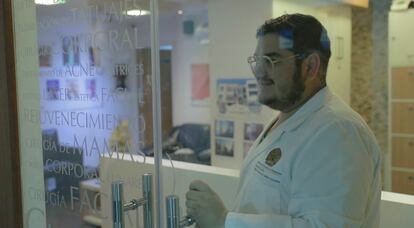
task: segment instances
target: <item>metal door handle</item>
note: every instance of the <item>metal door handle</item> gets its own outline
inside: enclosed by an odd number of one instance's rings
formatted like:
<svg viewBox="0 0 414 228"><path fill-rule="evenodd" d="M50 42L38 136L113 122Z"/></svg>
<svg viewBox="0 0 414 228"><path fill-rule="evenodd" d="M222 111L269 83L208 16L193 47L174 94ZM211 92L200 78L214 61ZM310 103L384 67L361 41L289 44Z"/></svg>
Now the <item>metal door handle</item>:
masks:
<svg viewBox="0 0 414 228"><path fill-rule="evenodd" d="M125 228L124 217L124 211L134 210L143 205L144 223L144 228L153 228L153 219L152 200L153 196L152 185L152 174L147 173L142 176L142 187L143 197L139 199L134 199L124 204L123 195L123 181L117 181L113 182L111 187L112 191L112 201L113 223L113 228Z"/></svg>
<svg viewBox="0 0 414 228"><path fill-rule="evenodd" d="M188 226L189 226L195 223L195 220L190 216L185 216L181 218L180 219L179 201L179 197L175 195L170 195L166 197L166 201L167 219L167 228L182 228Z"/></svg>

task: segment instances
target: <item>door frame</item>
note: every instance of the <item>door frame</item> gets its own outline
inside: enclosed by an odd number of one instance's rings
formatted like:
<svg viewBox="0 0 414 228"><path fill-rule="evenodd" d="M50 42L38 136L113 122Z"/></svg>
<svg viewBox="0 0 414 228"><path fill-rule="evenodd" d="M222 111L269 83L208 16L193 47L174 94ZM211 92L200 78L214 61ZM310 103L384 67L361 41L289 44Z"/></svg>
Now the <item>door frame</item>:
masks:
<svg viewBox="0 0 414 228"><path fill-rule="evenodd" d="M0 179L0 200L1 204L0 211L0 227L10 227L23 228L22 198L20 168L20 153L19 142L18 119L16 79L15 62L14 37L13 30L12 7L12 0L2 0L0 3L0 111Z"/></svg>

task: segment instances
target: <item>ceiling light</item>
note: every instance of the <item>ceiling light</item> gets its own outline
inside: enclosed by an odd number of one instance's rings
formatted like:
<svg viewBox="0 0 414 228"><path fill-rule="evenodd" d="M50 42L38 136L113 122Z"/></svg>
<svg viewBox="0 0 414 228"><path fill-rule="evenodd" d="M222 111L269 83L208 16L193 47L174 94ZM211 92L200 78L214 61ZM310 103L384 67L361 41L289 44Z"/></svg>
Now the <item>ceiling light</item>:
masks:
<svg viewBox="0 0 414 228"><path fill-rule="evenodd" d="M183 10L179 10L176 12L180 15L184 14L183 13Z"/></svg>
<svg viewBox="0 0 414 228"><path fill-rule="evenodd" d="M150 11L138 9L133 9L135 10L130 10L126 11L126 15L133 16L138 16L149 15L150 13Z"/></svg>
<svg viewBox="0 0 414 228"><path fill-rule="evenodd" d="M50 5L65 4L66 2L66 0L35 0L35 4L42 5Z"/></svg>

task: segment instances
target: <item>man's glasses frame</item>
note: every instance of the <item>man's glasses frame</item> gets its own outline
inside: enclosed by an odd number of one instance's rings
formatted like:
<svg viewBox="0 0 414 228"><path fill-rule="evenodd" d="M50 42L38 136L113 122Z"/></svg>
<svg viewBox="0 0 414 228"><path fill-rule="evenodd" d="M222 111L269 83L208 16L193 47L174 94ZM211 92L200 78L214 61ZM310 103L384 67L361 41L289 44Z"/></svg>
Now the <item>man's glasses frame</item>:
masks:
<svg viewBox="0 0 414 228"><path fill-rule="evenodd" d="M273 74L275 71L275 65L276 65L289 59L302 57L302 55L300 54L295 54L290 56L282 58L272 58L268 56L265 55L261 56L256 55L247 57L247 62L248 62L254 75L256 75L258 70L261 66L261 70L267 71L268 73Z"/></svg>

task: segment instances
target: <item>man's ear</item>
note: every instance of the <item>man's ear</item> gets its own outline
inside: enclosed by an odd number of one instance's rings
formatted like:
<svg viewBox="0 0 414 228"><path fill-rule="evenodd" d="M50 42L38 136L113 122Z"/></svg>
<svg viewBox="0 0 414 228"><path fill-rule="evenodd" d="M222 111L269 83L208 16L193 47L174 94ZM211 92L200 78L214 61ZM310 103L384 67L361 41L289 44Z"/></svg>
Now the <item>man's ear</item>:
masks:
<svg viewBox="0 0 414 228"><path fill-rule="evenodd" d="M302 67L302 69L305 74L307 78L315 78L318 74L320 67L321 62L320 57L317 53L311 53L304 61Z"/></svg>

